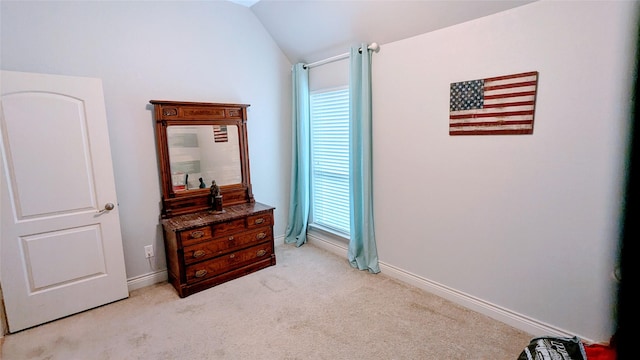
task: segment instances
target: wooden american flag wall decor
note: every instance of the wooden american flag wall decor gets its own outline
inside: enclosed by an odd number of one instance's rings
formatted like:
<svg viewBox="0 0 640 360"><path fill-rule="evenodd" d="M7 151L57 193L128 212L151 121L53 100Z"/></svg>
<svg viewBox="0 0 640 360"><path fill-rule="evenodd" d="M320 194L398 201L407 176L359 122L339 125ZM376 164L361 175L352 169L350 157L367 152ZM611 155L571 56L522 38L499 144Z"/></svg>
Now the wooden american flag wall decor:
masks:
<svg viewBox="0 0 640 360"><path fill-rule="evenodd" d="M449 135L475 135L532 134L538 77L538 71L522 73L476 80L451 83L450 88L450 108Z"/></svg>

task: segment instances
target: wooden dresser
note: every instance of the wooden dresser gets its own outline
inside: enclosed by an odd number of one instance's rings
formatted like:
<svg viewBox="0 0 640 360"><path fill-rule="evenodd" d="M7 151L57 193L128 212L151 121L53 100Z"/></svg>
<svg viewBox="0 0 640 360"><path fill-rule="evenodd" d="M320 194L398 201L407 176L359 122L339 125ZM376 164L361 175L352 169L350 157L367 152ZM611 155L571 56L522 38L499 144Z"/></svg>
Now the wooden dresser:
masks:
<svg viewBox="0 0 640 360"><path fill-rule="evenodd" d="M273 235L274 217L274 207L256 202L253 196L250 173L247 128L247 104L238 104L151 100L154 108L162 198L161 222L163 229L169 281L176 289L180 297L185 297L197 292L276 264Z"/></svg>
<svg viewBox="0 0 640 360"><path fill-rule="evenodd" d="M219 284L276 264L273 235L273 207L255 202L225 207L221 213L205 211L178 216L162 220L164 231L169 281L173 284L180 297L184 297Z"/></svg>

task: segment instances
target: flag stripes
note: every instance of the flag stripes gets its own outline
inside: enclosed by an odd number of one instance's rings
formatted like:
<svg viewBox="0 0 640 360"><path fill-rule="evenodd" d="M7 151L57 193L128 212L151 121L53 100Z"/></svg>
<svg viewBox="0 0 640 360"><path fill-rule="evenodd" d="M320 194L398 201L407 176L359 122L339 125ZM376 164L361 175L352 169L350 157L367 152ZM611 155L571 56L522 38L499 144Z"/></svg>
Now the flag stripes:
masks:
<svg viewBox="0 0 640 360"><path fill-rule="evenodd" d="M227 127L226 125L213 125L214 138L214 142L228 142L228 138Z"/></svg>
<svg viewBox="0 0 640 360"><path fill-rule="evenodd" d="M450 135L476 135L499 134L532 134L538 76L538 72L528 72L477 80L452 83L450 89L450 122L449 131Z"/></svg>

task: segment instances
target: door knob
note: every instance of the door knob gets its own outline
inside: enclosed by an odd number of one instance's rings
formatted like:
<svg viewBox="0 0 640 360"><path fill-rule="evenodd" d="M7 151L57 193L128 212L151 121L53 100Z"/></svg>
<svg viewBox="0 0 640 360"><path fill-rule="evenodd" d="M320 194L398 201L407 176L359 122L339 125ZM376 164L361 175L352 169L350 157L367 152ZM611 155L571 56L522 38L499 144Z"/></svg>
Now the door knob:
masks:
<svg viewBox="0 0 640 360"><path fill-rule="evenodd" d="M114 205L113 203L106 203L104 209L98 211L98 213L103 213L107 211L113 210L115 206Z"/></svg>

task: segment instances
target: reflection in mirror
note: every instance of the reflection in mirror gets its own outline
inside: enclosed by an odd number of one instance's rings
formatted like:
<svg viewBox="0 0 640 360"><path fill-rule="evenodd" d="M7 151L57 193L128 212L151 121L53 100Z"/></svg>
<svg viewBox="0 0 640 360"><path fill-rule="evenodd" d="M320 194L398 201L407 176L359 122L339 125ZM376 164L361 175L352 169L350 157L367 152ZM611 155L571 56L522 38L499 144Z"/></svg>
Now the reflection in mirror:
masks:
<svg viewBox="0 0 640 360"><path fill-rule="evenodd" d="M178 192L201 188L209 188L213 180L220 186L242 183L241 163L240 159L238 129L237 125L208 125L174 126L167 126L167 137L172 185L174 192Z"/></svg>

